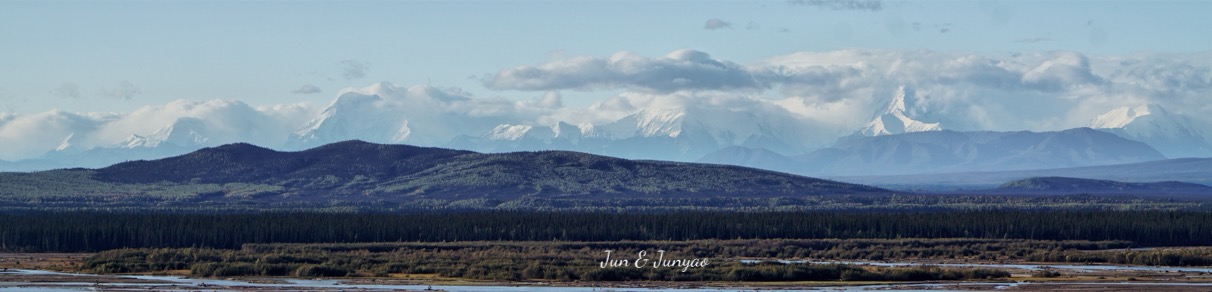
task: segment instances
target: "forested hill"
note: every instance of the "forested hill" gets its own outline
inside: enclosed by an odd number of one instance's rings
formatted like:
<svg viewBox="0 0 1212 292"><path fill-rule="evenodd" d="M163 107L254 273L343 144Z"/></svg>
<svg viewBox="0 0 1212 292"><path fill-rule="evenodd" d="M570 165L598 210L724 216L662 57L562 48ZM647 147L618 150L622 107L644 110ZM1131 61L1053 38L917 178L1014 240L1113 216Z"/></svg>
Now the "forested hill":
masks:
<svg viewBox="0 0 1212 292"><path fill-rule="evenodd" d="M1048 195L1085 194L1126 194L1146 196L1152 195L1156 196L1165 195L1171 197L1183 197L1207 200L1208 194L1212 194L1212 187L1198 184L1170 181L1161 182L1141 183L1062 177L1034 177L1007 182L995 189L985 192L990 193L1039 194Z"/></svg>
<svg viewBox="0 0 1212 292"><path fill-rule="evenodd" d="M462 200L479 199L505 201L529 198L557 198L578 199L759 198L888 193L884 189L735 166L630 160L566 151L552 151L488 154L437 148L375 144L359 141L347 141L296 152L281 152L246 144L233 144L204 149L180 156L150 161L132 161L94 170L78 169L28 173L1 173L0 179L7 187L0 191L0 197L36 196L61 198L100 197L110 200L171 197L176 203L244 201L259 204L285 204L301 202L396 202L403 203L430 200Z"/></svg>

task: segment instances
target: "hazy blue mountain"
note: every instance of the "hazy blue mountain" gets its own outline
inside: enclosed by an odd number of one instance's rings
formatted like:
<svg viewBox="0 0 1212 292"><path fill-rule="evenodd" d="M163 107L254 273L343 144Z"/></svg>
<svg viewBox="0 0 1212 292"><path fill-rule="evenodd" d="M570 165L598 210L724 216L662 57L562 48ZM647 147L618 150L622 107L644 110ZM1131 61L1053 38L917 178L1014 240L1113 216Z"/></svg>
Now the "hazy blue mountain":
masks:
<svg viewBox="0 0 1212 292"><path fill-rule="evenodd" d="M708 154L695 161L700 163L725 164L752 167L776 171L791 173L796 173L800 172L804 169L803 162L763 148L754 148L736 146L725 148Z"/></svg>

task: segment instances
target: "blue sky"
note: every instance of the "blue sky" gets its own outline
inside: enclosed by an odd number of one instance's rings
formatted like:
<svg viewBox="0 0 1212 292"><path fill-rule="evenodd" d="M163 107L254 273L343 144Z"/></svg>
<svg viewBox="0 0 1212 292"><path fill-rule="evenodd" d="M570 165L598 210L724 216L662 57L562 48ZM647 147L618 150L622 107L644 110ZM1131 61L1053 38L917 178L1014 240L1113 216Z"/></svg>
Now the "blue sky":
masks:
<svg viewBox="0 0 1212 292"><path fill-rule="evenodd" d="M654 58L679 49L692 49L708 53L713 57L745 65L792 52L849 49L922 50L1000 55L1022 52L1066 50L1092 55L1204 51L1212 49L1207 31L1212 25L1212 1L806 1L217 1L0 1L0 112L23 114L48 110L129 112L143 105L164 104L173 100L238 99L254 105L306 102L322 106L332 100L339 89L386 81L404 85L419 84L460 88L477 97L535 98L544 92L488 89L481 81L503 69L581 56L604 58L623 50ZM585 104L614 95L618 89L562 91L569 104ZM309 94L295 93L307 84L320 90Z"/></svg>

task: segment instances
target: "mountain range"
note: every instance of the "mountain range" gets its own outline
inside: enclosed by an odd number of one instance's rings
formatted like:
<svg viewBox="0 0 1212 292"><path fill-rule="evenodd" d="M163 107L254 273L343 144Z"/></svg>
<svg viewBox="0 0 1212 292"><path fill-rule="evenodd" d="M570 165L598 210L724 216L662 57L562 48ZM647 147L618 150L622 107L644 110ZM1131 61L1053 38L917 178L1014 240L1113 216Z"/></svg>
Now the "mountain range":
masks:
<svg viewBox="0 0 1212 292"><path fill-rule="evenodd" d="M123 141L101 145L89 142L101 135L118 136L124 133L72 133L59 139L58 146L37 158L10 162L0 161L0 171L30 171L77 167L98 168L125 161L162 158L229 143L242 142L284 151L300 150L347 140L361 140L384 144L406 144L494 153L520 151L563 150L634 159L688 161L745 166L815 176L850 176L1062 168L1139 162L1176 157L1212 157L1208 136L1191 119L1153 104L1117 108L1093 118L1085 128L1046 132L954 131L924 105L927 97L908 86L898 86L865 125L847 132L830 129L785 108L760 99L732 98L709 102L655 102L642 106L622 106L624 114L604 121L573 123L556 120L521 120L505 106L490 114L467 110L474 101L465 95L425 86L399 87L384 82L367 87L342 91L333 102L306 121L301 121L293 132L266 131L263 126L240 126L271 124L273 119L266 113L238 102L172 105L185 108L205 108L204 113L170 119L166 124L146 133L126 133ZM48 121L88 119L61 113L45 117ZM559 99L532 101L558 107Z"/></svg>
<svg viewBox="0 0 1212 292"><path fill-rule="evenodd" d="M1051 132L978 132L932 131L867 137L861 136L850 136L839 141L832 147L815 151L805 155L786 157L773 153L733 147L706 156L698 162L707 163L735 164L807 175L830 176L887 175L979 171L1040 169L1142 162L1165 159L1161 154L1146 144L1088 128Z"/></svg>

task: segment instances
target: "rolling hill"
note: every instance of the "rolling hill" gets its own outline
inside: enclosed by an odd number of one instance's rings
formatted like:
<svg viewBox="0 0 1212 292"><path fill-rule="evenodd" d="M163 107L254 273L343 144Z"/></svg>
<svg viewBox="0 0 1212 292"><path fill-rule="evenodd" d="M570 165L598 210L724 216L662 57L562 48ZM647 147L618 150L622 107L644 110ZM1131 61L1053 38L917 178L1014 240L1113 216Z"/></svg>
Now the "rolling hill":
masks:
<svg viewBox="0 0 1212 292"><path fill-rule="evenodd" d="M376 144L359 141L345 141L296 152L282 152L246 144L231 144L199 150L185 155L156 160L126 162L99 169L71 169L29 173L0 173L0 197L25 198L42 202L60 200L128 200L133 202L143 199L169 204L242 202L246 204L281 204L327 202L338 205L353 202L407 203L422 200L471 200L476 199L506 201L530 198L642 199L697 198L765 198L888 193L884 189L735 166L631 160L566 151L523 152L491 154L437 148Z"/></svg>

